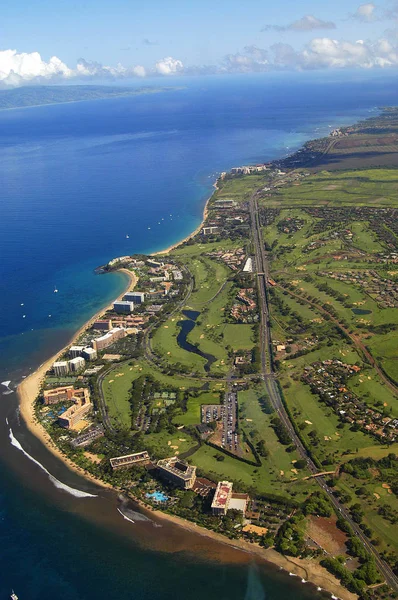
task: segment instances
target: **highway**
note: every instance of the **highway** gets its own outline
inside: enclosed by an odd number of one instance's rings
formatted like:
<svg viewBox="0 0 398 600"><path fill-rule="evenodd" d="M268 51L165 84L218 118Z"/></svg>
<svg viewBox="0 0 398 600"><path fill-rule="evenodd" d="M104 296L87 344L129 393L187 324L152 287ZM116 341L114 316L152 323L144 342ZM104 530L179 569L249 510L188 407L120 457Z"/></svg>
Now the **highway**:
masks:
<svg viewBox="0 0 398 600"><path fill-rule="evenodd" d="M279 388L275 379L271 360L272 352L272 343L270 325L270 316L267 293L269 270L269 264L267 255L265 251L259 216L257 200L254 193L250 201L250 211L251 229L255 258L255 270L257 274L259 295L261 355L262 374L269 397L275 411L287 429L300 456L305 459L309 470L313 474L318 474L319 470L308 454L296 432L283 404ZM333 492L328 486L323 476L319 475L314 480L324 491L337 512L349 523L351 528L367 550L374 558L378 568L388 584L398 593L398 578L393 572L389 565L383 561L377 551L369 541L360 528L352 519L348 510L338 501Z"/></svg>

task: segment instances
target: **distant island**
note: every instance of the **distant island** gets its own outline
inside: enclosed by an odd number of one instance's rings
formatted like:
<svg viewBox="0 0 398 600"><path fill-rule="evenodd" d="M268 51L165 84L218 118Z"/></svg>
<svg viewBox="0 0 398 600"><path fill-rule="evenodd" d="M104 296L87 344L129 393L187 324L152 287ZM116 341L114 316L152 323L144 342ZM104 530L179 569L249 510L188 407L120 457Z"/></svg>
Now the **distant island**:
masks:
<svg viewBox="0 0 398 600"><path fill-rule="evenodd" d="M86 85L69 85L67 86L29 86L6 90L0 90L0 110L16 108L73 102L120 97L132 96L170 91L182 88L170 87L154 87L148 86L137 88L110 86Z"/></svg>

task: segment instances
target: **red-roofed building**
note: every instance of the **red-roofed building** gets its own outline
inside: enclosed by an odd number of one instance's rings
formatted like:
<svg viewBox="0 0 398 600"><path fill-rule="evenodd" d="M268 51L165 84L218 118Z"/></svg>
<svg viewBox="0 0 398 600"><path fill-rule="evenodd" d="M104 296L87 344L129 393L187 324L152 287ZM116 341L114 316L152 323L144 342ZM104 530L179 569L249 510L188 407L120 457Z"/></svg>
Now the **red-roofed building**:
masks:
<svg viewBox="0 0 398 600"><path fill-rule="evenodd" d="M226 481L222 481L218 483L214 497L211 506L213 515L221 516L226 514L228 510L230 501L231 500L233 484Z"/></svg>

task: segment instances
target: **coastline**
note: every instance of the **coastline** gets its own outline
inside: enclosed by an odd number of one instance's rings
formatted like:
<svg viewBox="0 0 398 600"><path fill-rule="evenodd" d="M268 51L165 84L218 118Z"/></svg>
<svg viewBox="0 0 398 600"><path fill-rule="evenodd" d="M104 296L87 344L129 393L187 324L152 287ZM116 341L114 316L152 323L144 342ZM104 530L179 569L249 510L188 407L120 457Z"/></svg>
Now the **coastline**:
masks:
<svg viewBox="0 0 398 600"><path fill-rule="evenodd" d="M47 360L37 369L19 384L16 391L19 401L21 415L29 431L43 443L50 451L54 455L65 463L69 469L91 481L99 486L113 489L111 485L106 483L87 472L82 468L78 466L70 459L63 454L55 444L45 429L38 421L35 415L34 408L34 403L37 397L45 375L51 366L64 351L107 310L111 308L112 303L100 310L84 324L79 329L72 337L68 343L54 355ZM129 290L134 288L138 280L134 273L122 268L118 270L128 275L128 283L124 291L115 300L119 299Z"/></svg>
<svg viewBox="0 0 398 600"><path fill-rule="evenodd" d="M195 523L174 515L157 510L152 510L149 514L154 515L158 518L172 523L175 525L195 534L207 537L219 543L229 546L256 556L263 561L273 564L290 575L301 579L303 583L309 583L331 594L341 600L357 600L357 596L342 586L338 579L317 563L309 559L304 559L284 556L271 548L266 549L255 543L251 543L244 540L233 540L221 534L205 528ZM141 506L149 510L143 503L135 501Z"/></svg>
<svg viewBox="0 0 398 600"><path fill-rule="evenodd" d="M179 246L196 236L200 231L204 225L206 220L208 216L209 208L209 203L214 193L214 191L207 199L204 206L201 222L195 230L184 238L164 249L151 254L153 256L167 255L168 254L179 247ZM217 184L219 178L217 178L215 182L212 184L214 189L217 190L219 189Z"/></svg>
<svg viewBox="0 0 398 600"><path fill-rule="evenodd" d="M130 496L133 501L141 508L157 518L166 521L191 533L211 539L218 543L223 544L252 555L263 561L280 568L291 576L300 578L303 584L307 582L317 587L319 591L330 593L334 598L342 600L355 600L359 597L345 589L336 578L316 562L306 559L287 557L270 548L265 549L257 544L248 542L244 540L232 540L222 534L209 530L183 518L153 509L137 498ZM41 441L53 455L59 459L72 471L99 486L106 489L118 492L117 488L97 478L82 468L78 466L59 449L35 416L34 405L46 372L62 353L99 317L113 305L111 303L99 311L84 324L78 330L67 344L18 385L17 390L22 417L31 433ZM153 253L152 256L166 255L199 233L208 216L208 207L214 192L207 199L203 210L202 221L195 230L183 239L160 251ZM124 291L116 298L119 299L129 290L136 286L138 279L133 272L122 268L118 271L126 273L129 277L129 282ZM218 177L212 186L217 190Z"/></svg>
<svg viewBox="0 0 398 600"><path fill-rule="evenodd" d="M341 600L356 600L357 596L344 588L336 578L317 563L307 559L287 557L270 548L266 549L257 544L248 542L244 540L232 540L222 534L209 530L183 518L157 510L153 510L140 500L131 496L132 500L143 509L158 518L192 533L206 537L220 543L253 555L264 561L274 565L292 576L301 578L303 583L307 582ZM99 317L113 305L111 303L99 311L84 324L78 330L67 344L19 384L16 391L19 400L21 415L29 431L43 443L51 453L60 460L72 471L100 487L117 492L117 489L78 466L57 447L45 429L37 420L34 410L34 403L36 399L46 372L62 353ZM208 206L213 194L211 194L205 204L201 223L191 234L167 248L152 254L154 256L167 254L197 234L203 226L208 216ZM129 280L125 290L116 298L119 299L129 290L136 286L138 279L133 272L122 268L118 270L128 275ZM218 177L212 186L217 189Z"/></svg>

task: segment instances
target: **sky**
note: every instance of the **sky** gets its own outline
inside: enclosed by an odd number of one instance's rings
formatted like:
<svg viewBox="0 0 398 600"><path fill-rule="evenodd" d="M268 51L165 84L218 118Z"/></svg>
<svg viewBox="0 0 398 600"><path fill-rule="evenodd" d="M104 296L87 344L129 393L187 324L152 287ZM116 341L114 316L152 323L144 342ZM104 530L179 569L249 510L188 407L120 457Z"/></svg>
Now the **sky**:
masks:
<svg viewBox="0 0 398 600"><path fill-rule="evenodd" d="M265 72L289 70L362 69L385 69L398 68L398 0L363 3L353 0L280 0L274 3L267 0L100 0L13 0L3 13L0 23L0 86L7 87L30 84L105 78L117 80L174 75L197 75L215 73Z"/></svg>

